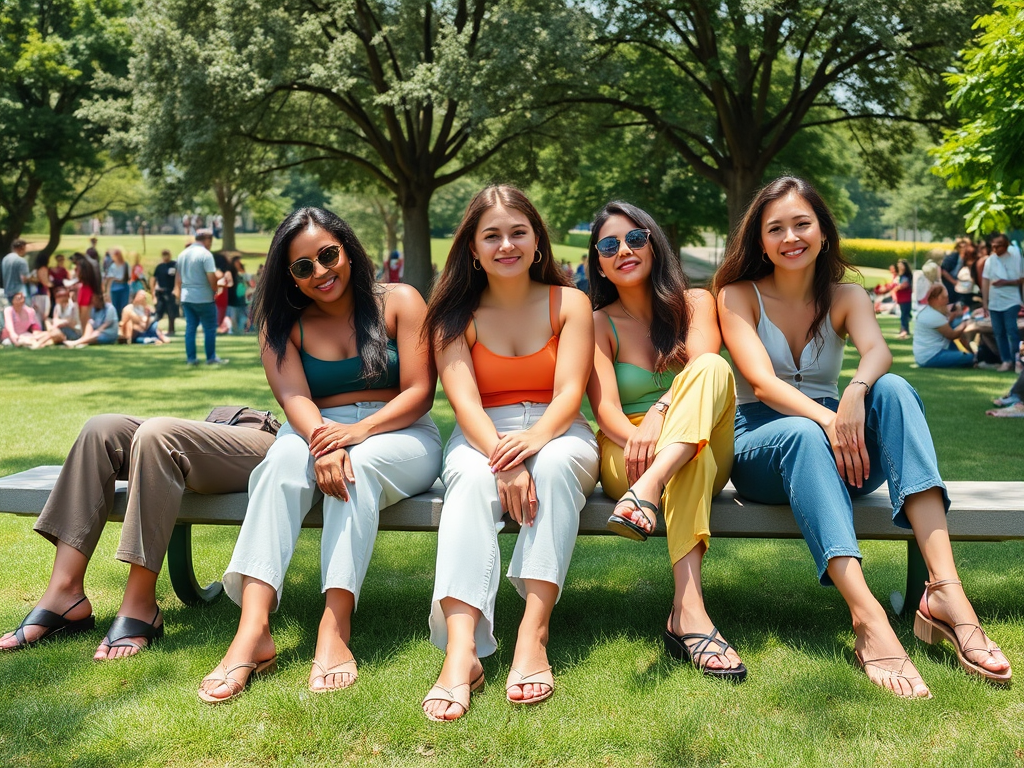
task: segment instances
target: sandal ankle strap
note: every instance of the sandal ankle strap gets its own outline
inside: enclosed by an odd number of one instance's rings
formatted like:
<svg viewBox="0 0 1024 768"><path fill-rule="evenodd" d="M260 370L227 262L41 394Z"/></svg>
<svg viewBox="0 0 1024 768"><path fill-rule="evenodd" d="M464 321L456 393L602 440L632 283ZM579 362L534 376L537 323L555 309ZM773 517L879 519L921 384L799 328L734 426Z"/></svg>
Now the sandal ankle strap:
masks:
<svg viewBox="0 0 1024 768"><path fill-rule="evenodd" d="M930 589L945 585L957 585L962 586L962 582L957 579L944 579L931 582L925 582L925 588Z"/></svg>

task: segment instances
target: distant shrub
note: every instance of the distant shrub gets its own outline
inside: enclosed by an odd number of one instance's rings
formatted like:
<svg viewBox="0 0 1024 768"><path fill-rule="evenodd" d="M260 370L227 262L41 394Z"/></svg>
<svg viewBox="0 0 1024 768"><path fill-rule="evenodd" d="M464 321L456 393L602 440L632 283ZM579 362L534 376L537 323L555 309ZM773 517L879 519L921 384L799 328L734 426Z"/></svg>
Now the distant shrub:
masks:
<svg viewBox="0 0 1024 768"><path fill-rule="evenodd" d="M563 244L574 247L583 248L587 248L589 244L590 234L582 232L571 231L566 236L563 242Z"/></svg>
<svg viewBox="0 0 1024 768"><path fill-rule="evenodd" d="M913 266L915 246L912 242L877 239L843 239L842 244L843 254L847 261L856 266L886 268L900 259L907 259ZM944 254L954 249L951 243L916 243L916 250L918 267L929 258L934 259L937 254L931 254L933 250Z"/></svg>

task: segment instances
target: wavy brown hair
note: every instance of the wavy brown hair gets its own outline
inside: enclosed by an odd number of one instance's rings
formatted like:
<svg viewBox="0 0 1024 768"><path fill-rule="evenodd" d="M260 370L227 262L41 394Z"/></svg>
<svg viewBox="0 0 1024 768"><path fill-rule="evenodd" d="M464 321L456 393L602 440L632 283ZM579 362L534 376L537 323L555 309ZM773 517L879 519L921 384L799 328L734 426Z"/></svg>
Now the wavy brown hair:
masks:
<svg viewBox="0 0 1024 768"><path fill-rule="evenodd" d="M446 263L431 294L423 329L435 350L443 350L465 332L488 281L486 272L473 266L474 257L471 248L480 221L485 212L496 207L516 210L525 216L538 238L538 249L541 255L540 261L531 265L529 272L531 280L550 285L571 286L569 278L554 260L550 239L540 214L526 196L517 188L505 184L486 187L472 199L455 233Z"/></svg>
<svg viewBox="0 0 1024 768"><path fill-rule="evenodd" d="M713 289L716 294L727 285L744 280L756 281L774 272L775 265L764 257L761 235L761 224L764 211L768 204L795 192L812 207L827 245L821 249L816 259L813 286L816 311L808 332L808 340L818 334L830 310L834 288L843 281L851 266L842 256L838 229L831 213L824 201L812 185L799 177L783 176L769 183L758 192L748 207L740 223L730 236L723 262L713 277Z"/></svg>
<svg viewBox="0 0 1024 768"><path fill-rule="evenodd" d="M601 227L611 216L620 215L630 220L636 227L650 230L649 242L653 257L651 276L653 317L650 329L650 339L656 350L655 373L663 373L671 368L684 367L687 361L686 342L692 310L687 304L685 298L688 283L682 267L662 229L647 212L623 201L612 201L605 205L597 214L593 222L588 250L587 270L592 304L595 310L604 308L619 299L617 287L605 276L600 273L600 257L596 249Z"/></svg>

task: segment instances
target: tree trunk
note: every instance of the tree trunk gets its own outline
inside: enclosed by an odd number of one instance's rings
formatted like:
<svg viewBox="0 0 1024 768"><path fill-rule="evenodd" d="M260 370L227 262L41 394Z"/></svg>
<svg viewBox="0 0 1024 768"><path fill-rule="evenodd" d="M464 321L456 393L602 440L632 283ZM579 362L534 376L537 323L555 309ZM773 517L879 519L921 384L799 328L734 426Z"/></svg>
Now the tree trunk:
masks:
<svg viewBox="0 0 1024 768"><path fill-rule="evenodd" d="M392 206L393 202L389 200L385 204L382 214L386 232L387 251L390 253L398 249L398 217Z"/></svg>
<svg viewBox="0 0 1024 768"><path fill-rule="evenodd" d="M725 172L726 183L725 188L728 217L729 234L733 233L738 226L747 208L759 188L761 181L761 174L747 167L741 167L729 170Z"/></svg>
<svg viewBox="0 0 1024 768"><path fill-rule="evenodd" d="M11 250L11 243L20 237L30 217L43 183L40 179L32 178L29 182L24 195L19 198L14 198L11 207L6 209L7 214L2 221L4 227L0 233L0 258Z"/></svg>
<svg viewBox="0 0 1024 768"><path fill-rule="evenodd" d="M429 211L430 193L408 194L403 196L402 210L404 261L404 282L414 286L424 297L428 297L433 277L431 262Z"/></svg>
<svg viewBox="0 0 1024 768"><path fill-rule="evenodd" d="M219 212L223 219L221 251L237 251L235 227L236 221L236 201L229 184L223 184L218 182L213 185Z"/></svg>
<svg viewBox="0 0 1024 768"><path fill-rule="evenodd" d="M48 242L39 254L49 256L58 248L60 242L62 229L67 220L59 215L55 206L46 206L46 214L49 224L49 235Z"/></svg>

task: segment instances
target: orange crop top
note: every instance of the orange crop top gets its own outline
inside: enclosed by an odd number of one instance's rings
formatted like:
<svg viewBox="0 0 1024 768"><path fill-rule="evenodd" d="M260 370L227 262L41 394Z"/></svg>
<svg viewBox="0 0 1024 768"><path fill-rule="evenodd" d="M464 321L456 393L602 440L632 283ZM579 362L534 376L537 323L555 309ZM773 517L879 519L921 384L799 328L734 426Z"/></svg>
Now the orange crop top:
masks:
<svg viewBox="0 0 1024 768"><path fill-rule="evenodd" d="M553 390L558 341L558 321L554 299L555 286L551 286L549 293L549 318L553 335L541 349L532 354L520 356L497 355L477 340L470 350L483 407L487 408L525 402L550 403L553 396Z"/></svg>

